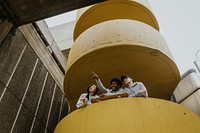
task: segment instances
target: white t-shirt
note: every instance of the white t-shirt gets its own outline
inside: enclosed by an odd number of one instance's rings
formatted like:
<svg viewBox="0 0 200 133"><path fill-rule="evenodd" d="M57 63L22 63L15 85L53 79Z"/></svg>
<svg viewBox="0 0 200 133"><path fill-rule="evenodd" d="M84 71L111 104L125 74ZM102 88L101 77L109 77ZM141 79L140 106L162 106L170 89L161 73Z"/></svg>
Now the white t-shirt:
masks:
<svg viewBox="0 0 200 133"><path fill-rule="evenodd" d="M89 100L86 98L87 94L88 93L82 93L84 94L80 94L82 95L80 96L78 101L76 105L77 108L80 108L86 106L86 105L91 104L91 99L94 98L99 98L99 96L98 95L90 96L89 95ZM85 101L84 103L82 99L85 99Z"/></svg>

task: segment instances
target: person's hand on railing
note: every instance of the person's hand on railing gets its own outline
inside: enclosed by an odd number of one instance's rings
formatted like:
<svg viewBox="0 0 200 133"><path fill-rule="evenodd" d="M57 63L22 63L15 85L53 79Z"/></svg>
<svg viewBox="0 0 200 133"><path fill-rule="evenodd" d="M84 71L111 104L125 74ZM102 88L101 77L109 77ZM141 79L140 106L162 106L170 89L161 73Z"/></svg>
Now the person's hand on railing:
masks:
<svg viewBox="0 0 200 133"><path fill-rule="evenodd" d="M92 104L93 103L106 100L113 99L117 98L128 97L128 93L122 93L120 94L116 94L106 95L102 97L96 98L91 99Z"/></svg>
<svg viewBox="0 0 200 133"><path fill-rule="evenodd" d="M101 97L105 96L105 94L101 93L100 92L99 97Z"/></svg>
<svg viewBox="0 0 200 133"><path fill-rule="evenodd" d="M137 95L135 96L148 97L147 94L146 90L141 90L135 93Z"/></svg>
<svg viewBox="0 0 200 133"><path fill-rule="evenodd" d="M87 105L88 100L86 99L88 98L82 98L79 100L85 104L83 105Z"/></svg>
<svg viewBox="0 0 200 133"><path fill-rule="evenodd" d="M138 94L145 94L147 92L145 90L142 90L138 91Z"/></svg>

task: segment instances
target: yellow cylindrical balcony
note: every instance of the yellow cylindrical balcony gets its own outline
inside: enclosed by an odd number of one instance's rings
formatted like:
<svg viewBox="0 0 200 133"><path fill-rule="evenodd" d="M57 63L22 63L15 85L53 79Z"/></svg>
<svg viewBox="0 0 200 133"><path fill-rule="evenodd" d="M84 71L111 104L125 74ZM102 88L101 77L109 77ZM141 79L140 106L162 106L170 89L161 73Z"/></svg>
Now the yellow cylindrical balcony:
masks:
<svg viewBox="0 0 200 133"><path fill-rule="evenodd" d="M115 99L104 101L90 105L84 108L76 110L64 118L57 126L54 133L113 133L200 133L200 121L199 117L190 110L180 105L168 101L150 98L118 98L120 99Z"/></svg>
<svg viewBox="0 0 200 133"><path fill-rule="evenodd" d="M74 31L74 40L83 32L94 25L103 22L110 20L119 19L125 19L136 20L147 24L153 27L158 30L159 30L159 27L156 19L151 10L150 6L147 1L148 0L107 0L109 1L102 2L98 4L96 4L92 6L81 9L78 11L77 20Z"/></svg>
<svg viewBox="0 0 200 133"><path fill-rule="evenodd" d="M93 71L97 73L106 87L110 87L109 82L111 78L124 74L128 74L132 76L134 81L140 81L144 83L149 93L149 96L159 98L166 99L170 99L171 95L178 83L180 79L180 75L176 65L173 60L165 41L161 35L157 30L150 26L144 23L137 21L131 20L122 19L116 20L108 21L98 24L88 29L79 36L75 41L72 47L69 55L65 78L64 83L64 90L68 100L69 100L72 110L76 109L75 108L75 104L81 93L85 92L87 86L93 82L91 71Z"/></svg>

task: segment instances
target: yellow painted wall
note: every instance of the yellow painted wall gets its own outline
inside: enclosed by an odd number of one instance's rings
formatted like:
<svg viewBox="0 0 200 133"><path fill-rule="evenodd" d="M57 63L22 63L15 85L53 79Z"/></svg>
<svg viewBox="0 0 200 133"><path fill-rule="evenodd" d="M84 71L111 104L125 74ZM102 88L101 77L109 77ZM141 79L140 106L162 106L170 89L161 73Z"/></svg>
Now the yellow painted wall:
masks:
<svg viewBox="0 0 200 133"><path fill-rule="evenodd" d="M85 92L88 85L92 83L95 83L92 77L91 71L95 71L100 77L105 86L109 88L109 82L111 78L119 76L124 74L128 74L132 76L135 81L140 81L144 83L149 93L149 96L159 98L165 99L169 99L180 79L180 75L177 67L173 60L172 56L163 37L157 30L150 26L144 23L138 21L123 19L117 19L119 20L114 20L103 22L92 27L88 29L79 36L75 41L72 47L69 55L64 84L65 88L64 90L69 101L71 106L72 110L75 109L75 104L81 93Z"/></svg>
<svg viewBox="0 0 200 133"><path fill-rule="evenodd" d="M191 111L177 104L160 99L165 99L169 100L173 91L180 80L180 76L179 71L168 48L166 43L159 31L159 27L147 1L145 0L111 0L82 9L78 13L77 21L74 33L74 43L71 49L68 60L64 84L64 90L73 112L64 118L56 127L55 133L117 133L200 133L200 120L198 116ZM99 76L106 87L109 88L109 82L111 78L126 74L132 76L134 81L140 81L144 83L149 93L149 96L155 98L124 98L108 100L93 104L83 108L75 110L75 105L81 93L85 92L88 85L95 82L92 78L91 71L95 71Z"/></svg>
<svg viewBox="0 0 200 133"><path fill-rule="evenodd" d="M200 133L200 118L190 110L178 104L163 100L156 99L152 98L121 98L99 102L77 110L73 112L63 119L57 126L54 133L116 133Z"/></svg>
<svg viewBox="0 0 200 133"><path fill-rule="evenodd" d="M170 99L172 93L180 80L179 70L174 62L170 52L165 41L159 32L159 27L156 19L152 12L147 0L109 0L83 9L79 10L76 25L74 31L74 43L70 51L68 59L64 83L64 90L71 107L72 111L76 109L75 104L81 94L85 92L88 84L96 84L92 78L91 70L92 71L96 72L100 77L104 85L108 88L110 87L109 82L111 78L120 76L126 74L132 76L134 81L138 81L143 82L147 89L150 97L165 99Z"/></svg>
<svg viewBox="0 0 200 133"><path fill-rule="evenodd" d="M135 20L146 23L146 24L150 25L156 29L159 30L159 27L156 19L151 10L150 6L147 1L148 0L107 0L109 1L102 2L89 7L84 8L78 11L77 20L74 31L74 40L83 32L94 25L103 22L110 20L119 19L126 19Z"/></svg>

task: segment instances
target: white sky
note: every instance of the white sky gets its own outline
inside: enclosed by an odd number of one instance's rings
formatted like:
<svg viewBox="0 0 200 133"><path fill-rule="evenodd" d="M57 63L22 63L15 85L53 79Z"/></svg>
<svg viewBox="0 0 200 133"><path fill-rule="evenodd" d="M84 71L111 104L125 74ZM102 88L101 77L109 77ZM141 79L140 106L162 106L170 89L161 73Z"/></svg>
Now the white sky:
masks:
<svg viewBox="0 0 200 133"><path fill-rule="evenodd" d="M200 1L198 0L148 0L157 19L160 27L160 31L161 33L164 37L169 47L181 74L185 72L189 69L191 68L195 68L194 64L193 63L195 60L195 54L200 48L200 14L199 16L200 10Z"/></svg>
<svg viewBox="0 0 200 133"><path fill-rule="evenodd" d="M77 10L73 10L75 11L72 11L65 13L52 17L45 19L46 22L49 28L60 25L66 23L73 21L76 19Z"/></svg>
<svg viewBox="0 0 200 133"><path fill-rule="evenodd" d="M200 14L199 16L200 10L200 0L148 0L156 17L160 27L160 32L166 40L169 47L176 63L179 69L181 74L182 74L191 68L195 68L195 67L193 63L195 60L195 54L199 49L200 51ZM46 20L47 23L50 28L67 22L74 21L76 17L76 12L78 11L73 11L71 12L59 15L58 16L47 19Z"/></svg>

